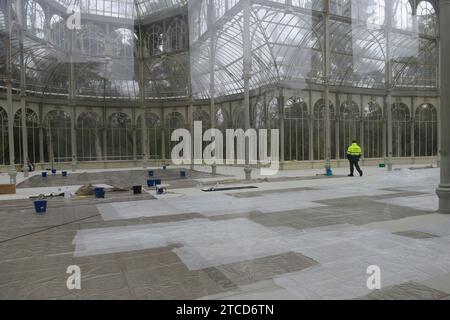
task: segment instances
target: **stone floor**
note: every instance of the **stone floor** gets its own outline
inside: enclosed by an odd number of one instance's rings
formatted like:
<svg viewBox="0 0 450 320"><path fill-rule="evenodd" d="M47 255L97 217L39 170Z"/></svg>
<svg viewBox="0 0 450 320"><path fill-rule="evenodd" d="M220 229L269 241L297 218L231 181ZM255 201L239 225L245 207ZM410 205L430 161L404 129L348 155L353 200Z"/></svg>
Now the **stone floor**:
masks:
<svg viewBox="0 0 450 320"><path fill-rule="evenodd" d="M19 200L0 195L0 299L450 299L450 216L434 213L437 201L433 191L438 182L439 169L404 168L390 172L380 168L366 168L364 177L346 177L345 169L337 169L333 177L323 176L312 170L284 171L273 177L257 177L249 183L241 180L241 168L219 168L220 175L212 177L206 168L198 167L185 178L179 178L179 169L158 170L155 174L168 182L168 193L158 196L152 188L145 188L143 195L133 195L131 191L107 192L105 199L96 199L92 196L76 197L69 200L59 197L49 198L47 214L36 215L31 200ZM118 171L69 173L69 177L48 177L46 181L37 175L21 181L18 187L40 195L42 188L92 183L131 185L136 181L146 182L146 170L123 170ZM80 266L81 274L81 289L69 290L66 285L69 275L66 269L72 265ZM203 192L199 185L218 184L222 186L254 185L254 189ZM374 265L379 266L381 288L374 290L367 287L368 277L367 268Z"/></svg>

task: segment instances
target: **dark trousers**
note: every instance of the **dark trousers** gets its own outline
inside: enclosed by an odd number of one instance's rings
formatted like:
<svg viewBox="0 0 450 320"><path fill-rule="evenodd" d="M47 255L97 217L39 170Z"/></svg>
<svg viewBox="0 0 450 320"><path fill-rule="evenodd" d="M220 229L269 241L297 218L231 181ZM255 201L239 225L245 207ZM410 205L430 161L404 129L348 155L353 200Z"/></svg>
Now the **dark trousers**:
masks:
<svg viewBox="0 0 450 320"><path fill-rule="evenodd" d="M362 175L362 171L359 166L358 161L359 163L359 156L348 156L348 158L350 166L350 175L353 175L354 173L354 168L356 168L356 169L360 175Z"/></svg>

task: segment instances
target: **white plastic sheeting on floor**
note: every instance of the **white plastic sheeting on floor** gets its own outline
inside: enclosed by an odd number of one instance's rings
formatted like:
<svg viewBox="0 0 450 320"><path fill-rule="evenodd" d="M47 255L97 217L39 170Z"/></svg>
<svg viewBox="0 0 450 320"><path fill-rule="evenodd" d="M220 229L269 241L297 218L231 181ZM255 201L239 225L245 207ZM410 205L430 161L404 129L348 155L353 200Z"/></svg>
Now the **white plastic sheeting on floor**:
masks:
<svg viewBox="0 0 450 320"><path fill-rule="evenodd" d="M407 207L419 210L428 211L436 211L438 208L438 199L437 195L429 194L424 195L412 196L403 197L399 197L387 199L377 200L377 202L385 203L387 204L399 206Z"/></svg>
<svg viewBox="0 0 450 320"><path fill-rule="evenodd" d="M148 217L166 215L174 215L182 213L199 213L205 216L212 216L252 212L256 211L264 213L268 213L311 208L323 206L324 205L314 201L354 196L391 194L391 191L379 190L372 187L368 189L360 186L356 187L347 186L340 188L294 191L282 191L246 198L240 198L218 192L208 193L198 196L190 196L164 199L120 202L96 205L104 220L129 219L143 217Z"/></svg>
<svg viewBox="0 0 450 320"><path fill-rule="evenodd" d="M134 226L80 230L74 240L76 247L75 256L81 256L162 247L172 244L182 245L173 250L191 271L293 251L310 257L321 264L302 271L281 275L274 278L275 283L303 299L323 298L327 299L346 298L354 298L371 292L366 286L367 275L366 270L369 265L378 265L381 269L381 283L383 287L410 281L420 281L450 272L450 236L439 237L427 239L413 239L396 235L386 231L372 230L346 225L306 229L301 231L288 228L267 228L244 218L226 220L212 221L201 219L168 223Z"/></svg>

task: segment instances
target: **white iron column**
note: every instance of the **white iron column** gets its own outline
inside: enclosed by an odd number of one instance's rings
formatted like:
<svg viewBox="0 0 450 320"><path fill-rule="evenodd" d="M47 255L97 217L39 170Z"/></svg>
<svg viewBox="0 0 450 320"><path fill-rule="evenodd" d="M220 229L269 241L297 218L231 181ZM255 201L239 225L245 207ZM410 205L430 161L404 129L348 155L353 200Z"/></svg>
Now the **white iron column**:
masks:
<svg viewBox="0 0 450 320"><path fill-rule="evenodd" d="M441 63L440 67L441 79L441 86L445 90L441 90L440 115L440 119L441 123L440 128L441 147L440 152L441 159L440 172L440 183L436 191L439 198L439 212L450 214L450 90L446 90L450 87L450 37L440 37L440 49ZM439 19L440 25L439 30L446 32L450 29L450 19L447 18L450 16L450 0L440 0Z"/></svg>
<svg viewBox="0 0 450 320"><path fill-rule="evenodd" d="M209 65L210 85L209 89L210 103L210 110L211 128L215 128L216 124L215 113L215 73L216 45L216 32L215 27L213 22L215 13L214 4L214 0L210 0L208 8L208 21L207 19L209 34L210 32L210 54ZM217 172L217 166L214 162L211 166L211 171L214 176Z"/></svg>
<svg viewBox="0 0 450 320"><path fill-rule="evenodd" d="M77 156L76 133L76 123L77 119L76 117L75 92L76 88L75 77L75 73L73 56L74 38L74 32L72 29L69 33L70 37L70 58L69 89L69 104L71 115L71 150L72 156L71 163L72 171L76 171L77 167Z"/></svg>
<svg viewBox="0 0 450 320"><path fill-rule="evenodd" d="M329 99L330 62L330 41L329 18L329 1L327 0L324 3L325 10L324 11L324 69L324 96L323 96L325 112L325 167L327 170L331 168L331 133Z"/></svg>
<svg viewBox="0 0 450 320"><path fill-rule="evenodd" d="M246 0L244 5L243 20L243 63L244 97L245 123L245 132L250 128L250 103L249 92L250 88L251 68L251 48L250 25L250 1ZM245 174L245 179L250 181L251 177L251 173L252 169L250 163L250 152L249 139L246 138L245 141L245 166L244 170Z"/></svg>
<svg viewBox="0 0 450 320"><path fill-rule="evenodd" d="M29 168L28 167L28 147L26 113L26 70L24 52L24 33L25 25L24 4L23 0L20 0L19 3L20 8L19 13L21 17L20 35L19 33L20 41L19 39L20 45L20 94L21 116L21 120L22 146L22 150L23 156L22 161L23 165L22 170L24 174L24 177L28 177ZM14 112L12 118L14 122Z"/></svg>
<svg viewBox="0 0 450 320"><path fill-rule="evenodd" d="M16 173L14 162L14 134L13 130L14 116L13 108L12 87L11 57L11 31L12 25L10 22L12 21L11 16L11 7L8 2L7 7L8 13L4 16L7 18L6 25L10 26L8 34L6 38L6 64L5 81L7 88L7 102L8 124L8 132L9 154L10 174L12 178Z"/></svg>
<svg viewBox="0 0 450 320"><path fill-rule="evenodd" d="M392 15L393 7L392 0L387 0L385 8L385 17L386 25L385 29L386 49L385 74L385 80L387 93L386 96L386 116L387 122L386 126L387 140L387 158L386 162L388 171L392 171L392 109L392 86L393 88L392 79L391 49L390 36L392 24Z"/></svg>

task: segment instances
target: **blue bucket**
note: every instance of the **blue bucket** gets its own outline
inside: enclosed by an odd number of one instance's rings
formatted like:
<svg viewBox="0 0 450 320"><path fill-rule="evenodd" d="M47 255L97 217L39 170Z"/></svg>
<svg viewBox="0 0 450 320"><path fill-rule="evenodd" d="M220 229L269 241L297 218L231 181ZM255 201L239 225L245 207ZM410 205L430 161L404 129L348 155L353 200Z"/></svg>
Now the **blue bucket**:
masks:
<svg viewBox="0 0 450 320"><path fill-rule="evenodd" d="M186 177L186 171L185 170L181 170L180 172L180 176L182 177Z"/></svg>
<svg viewBox="0 0 450 320"><path fill-rule="evenodd" d="M155 179L155 185L160 185L161 183L161 179Z"/></svg>
<svg viewBox="0 0 450 320"><path fill-rule="evenodd" d="M43 178L46 178L47 176L47 172L42 172L41 174Z"/></svg>
<svg viewBox="0 0 450 320"><path fill-rule="evenodd" d="M154 176L154 172L155 171L152 170L148 171L148 176L150 176L150 177Z"/></svg>
<svg viewBox="0 0 450 320"><path fill-rule="evenodd" d="M52 169L51 171L53 176L54 175L56 174L56 169Z"/></svg>
<svg viewBox="0 0 450 320"><path fill-rule="evenodd" d="M332 170L330 169L326 169L326 175L328 176L332 176Z"/></svg>
<svg viewBox="0 0 450 320"><path fill-rule="evenodd" d="M36 213L45 213L47 208L47 200L37 200L33 202L35 207Z"/></svg>
<svg viewBox="0 0 450 320"><path fill-rule="evenodd" d="M62 171L62 175L63 177L67 177L67 171Z"/></svg>
<svg viewBox="0 0 450 320"><path fill-rule="evenodd" d="M95 190L95 197L98 198L104 198L105 196L105 192L104 188L100 187L96 187Z"/></svg>
<svg viewBox="0 0 450 320"><path fill-rule="evenodd" d="M166 166L164 164L163 169L164 170L166 170Z"/></svg>
<svg viewBox="0 0 450 320"><path fill-rule="evenodd" d="M148 179L147 181L147 185L148 187L152 187L155 186L155 180L153 179Z"/></svg>

